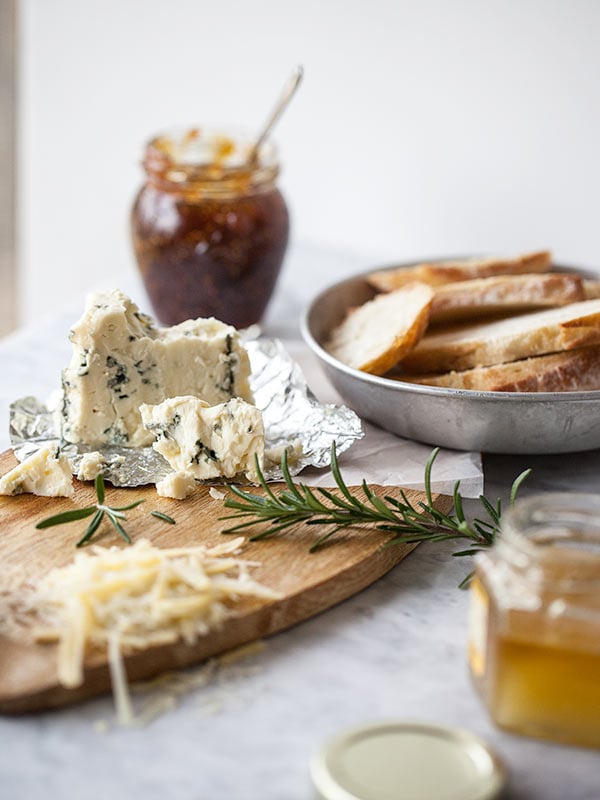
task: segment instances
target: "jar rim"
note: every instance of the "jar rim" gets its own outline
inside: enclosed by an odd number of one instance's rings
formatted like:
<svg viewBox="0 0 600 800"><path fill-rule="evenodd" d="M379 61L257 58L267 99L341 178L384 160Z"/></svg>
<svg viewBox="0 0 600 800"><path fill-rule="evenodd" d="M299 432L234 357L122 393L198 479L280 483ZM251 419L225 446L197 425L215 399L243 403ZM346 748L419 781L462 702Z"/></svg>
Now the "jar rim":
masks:
<svg viewBox="0 0 600 800"><path fill-rule="evenodd" d="M256 138L242 128L203 128L187 126L167 129L152 136L146 145L143 163L146 172L171 182L180 183L187 181L204 181L208 183L223 181L248 175L254 183L274 179L279 172L278 150L274 142L268 139L262 143L254 161L250 157Z"/></svg>
<svg viewBox="0 0 600 800"><path fill-rule="evenodd" d="M554 492L533 495L517 500L512 508L503 515L498 543L512 551L512 560L515 565L528 568L534 565L552 573L554 578L568 580L600 582L600 498L590 493Z"/></svg>

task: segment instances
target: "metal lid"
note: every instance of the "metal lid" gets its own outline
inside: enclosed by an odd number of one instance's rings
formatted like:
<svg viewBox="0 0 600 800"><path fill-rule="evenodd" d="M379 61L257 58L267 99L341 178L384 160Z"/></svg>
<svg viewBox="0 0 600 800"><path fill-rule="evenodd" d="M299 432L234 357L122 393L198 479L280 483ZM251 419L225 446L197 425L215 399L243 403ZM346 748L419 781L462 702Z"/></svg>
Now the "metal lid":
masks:
<svg viewBox="0 0 600 800"><path fill-rule="evenodd" d="M310 774L321 800L490 800L497 797L505 784L506 776L503 766L484 741L464 730L417 723L392 721L369 725L351 730L329 741L310 762Z"/></svg>

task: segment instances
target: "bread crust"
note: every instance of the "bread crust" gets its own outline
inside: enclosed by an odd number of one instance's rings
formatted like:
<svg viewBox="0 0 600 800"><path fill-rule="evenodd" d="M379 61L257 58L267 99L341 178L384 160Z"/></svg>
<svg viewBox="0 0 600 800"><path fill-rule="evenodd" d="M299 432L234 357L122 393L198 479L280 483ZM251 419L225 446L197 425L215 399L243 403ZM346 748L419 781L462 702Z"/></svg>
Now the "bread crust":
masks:
<svg viewBox="0 0 600 800"><path fill-rule="evenodd" d="M600 344L574 350L535 357L510 363L468 370L460 372L455 371L438 375L416 375L396 376L401 380L408 382L455 389L501 392L551 392L588 391L600 389Z"/></svg>
<svg viewBox="0 0 600 800"><path fill-rule="evenodd" d="M437 286L456 281L462 281L505 274L539 273L549 271L552 263L551 251L536 251L511 258L488 257L471 259L462 261L450 261L418 264L413 267L376 271L369 274L366 278L373 287L382 292L389 292L416 280L432 286Z"/></svg>
<svg viewBox="0 0 600 800"><path fill-rule="evenodd" d="M552 307L581 301L587 299L582 278L578 275L558 273L510 275L495 276L451 283L436 287L431 309L430 320L431 324L441 324L465 319L517 313L544 307Z"/></svg>
<svg viewBox="0 0 600 800"><path fill-rule="evenodd" d="M583 281L585 296L586 299L593 299L600 298L600 281L596 280L585 280Z"/></svg>

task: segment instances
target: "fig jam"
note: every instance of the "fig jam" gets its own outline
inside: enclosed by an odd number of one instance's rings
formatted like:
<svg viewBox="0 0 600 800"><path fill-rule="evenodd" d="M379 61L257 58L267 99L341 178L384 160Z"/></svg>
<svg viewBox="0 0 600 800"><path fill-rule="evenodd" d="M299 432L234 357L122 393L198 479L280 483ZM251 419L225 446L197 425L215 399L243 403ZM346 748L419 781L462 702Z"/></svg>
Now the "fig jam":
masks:
<svg viewBox="0 0 600 800"><path fill-rule="evenodd" d="M289 218L286 204L275 183L279 169L273 145L263 146L257 159L249 162L250 143L219 135L191 131L181 137L167 136L156 137L147 146L143 164L147 178L134 202L131 219L132 239L139 269L155 315L163 325L173 325L190 318L212 316L240 328L259 322L264 313L277 281L288 242Z"/></svg>

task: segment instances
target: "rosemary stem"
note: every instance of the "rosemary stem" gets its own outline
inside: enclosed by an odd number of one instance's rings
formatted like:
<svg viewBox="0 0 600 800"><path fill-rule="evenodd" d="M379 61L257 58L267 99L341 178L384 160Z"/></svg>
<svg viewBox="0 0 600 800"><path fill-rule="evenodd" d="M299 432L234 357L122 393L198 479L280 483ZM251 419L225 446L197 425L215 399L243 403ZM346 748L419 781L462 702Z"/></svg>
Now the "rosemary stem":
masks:
<svg viewBox="0 0 600 800"><path fill-rule="evenodd" d="M267 485L257 462L257 472L264 494L260 495L232 487L236 498L226 498L224 505L233 512L221 520L244 520L221 531L227 534L246 532L257 526L265 526L249 537L254 541L274 537L301 523L312 526L327 525L331 528L318 536L309 548L312 553L330 543L335 534L352 526L372 526L377 533L389 536L386 546L402 543L461 541L466 543L467 547L452 554L458 556L471 555L493 544L501 523L501 505L499 499L495 505L482 495L479 500L485 514L482 519L476 516L469 521L465 512L467 502L461 495L458 481L452 493L453 509L447 514L436 507L431 478L433 467L440 448L433 449L425 467L425 499L411 502L405 490L399 489L399 497L388 495L381 497L363 480L361 487L364 502L347 486L340 469L334 444L331 451L331 471L341 496L323 488L312 489L301 483L295 484L290 475L285 454L281 465L286 488L278 493ZM525 471L513 482L510 499L512 505L519 487L530 471Z"/></svg>

